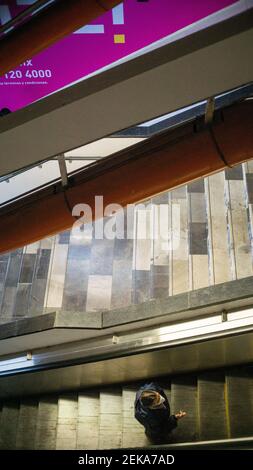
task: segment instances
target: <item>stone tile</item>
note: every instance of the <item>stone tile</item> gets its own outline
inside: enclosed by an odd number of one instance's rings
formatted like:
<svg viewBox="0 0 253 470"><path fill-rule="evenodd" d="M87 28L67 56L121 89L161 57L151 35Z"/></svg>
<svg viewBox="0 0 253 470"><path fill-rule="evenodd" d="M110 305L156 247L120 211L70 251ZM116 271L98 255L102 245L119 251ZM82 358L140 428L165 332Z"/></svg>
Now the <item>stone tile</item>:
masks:
<svg viewBox="0 0 253 470"><path fill-rule="evenodd" d="M19 281L19 283L32 283L36 258L36 254L26 254L26 252L23 256L22 264L21 269Z"/></svg>
<svg viewBox="0 0 253 470"><path fill-rule="evenodd" d="M250 235L249 236L248 223L246 209L246 204L244 182L239 180L237 181L229 181L229 188L230 202L231 214L230 229L233 242L233 246L235 257L235 269L237 278L246 277L252 275L253 271L251 252Z"/></svg>
<svg viewBox="0 0 253 470"><path fill-rule="evenodd" d="M191 265L192 269L192 288L193 290L197 290L205 287L209 285L209 273L208 256L206 255L193 255L192 257L192 261Z"/></svg>
<svg viewBox="0 0 253 470"><path fill-rule="evenodd" d="M225 178L228 180L243 180L243 178L242 165L237 165L237 166L225 170Z"/></svg>
<svg viewBox="0 0 253 470"><path fill-rule="evenodd" d="M44 249L39 250L37 258L34 276L31 291L29 302L29 315L41 314L43 311L45 299L47 282L47 278L49 273L49 266L51 253L51 249L42 248Z"/></svg>
<svg viewBox="0 0 253 470"><path fill-rule="evenodd" d="M190 207L190 214L191 222L194 223L206 223L207 216L206 215L206 207L204 195L200 193L190 193L189 195Z"/></svg>
<svg viewBox="0 0 253 470"><path fill-rule="evenodd" d="M116 237L114 244L114 249L113 260L122 260L131 261L132 264L133 250L133 240L121 239L117 239Z"/></svg>
<svg viewBox="0 0 253 470"><path fill-rule="evenodd" d="M70 231L68 230L63 232L62 232L58 234L58 243L61 244L69 244L70 238Z"/></svg>
<svg viewBox="0 0 253 470"><path fill-rule="evenodd" d="M150 271L146 271L136 270L134 271L133 272L133 276L132 280L133 284L132 291L132 297L133 303L139 303L144 302L150 298Z"/></svg>
<svg viewBox="0 0 253 470"><path fill-rule="evenodd" d="M190 289L189 274L189 260L187 256L187 259L183 260L177 259L173 259L173 265L172 272L173 274L171 282L172 286L172 292L173 296L186 292Z"/></svg>
<svg viewBox="0 0 253 470"><path fill-rule="evenodd" d="M154 298L168 297L169 291L169 267L167 266L160 266L152 265L151 268L151 297Z"/></svg>
<svg viewBox="0 0 253 470"><path fill-rule="evenodd" d="M109 309L111 305L111 298L112 280L112 276L90 275L88 281L87 302L86 309L90 311L94 311L102 309Z"/></svg>
<svg viewBox="0 0 253 470"><path fill-rule="evenodd" d="M25 251L26 254L37 254L38 251L40 247L40 243L39 241L34 243L33 243L26 246Z"/></svg>
<svg viewBox="0 0 253 470"><path fill-rule="evenodd" d="M189 193L204 193L204 179L199 179L187 185L187 189Z"/></svg>
<svg viewBox="0 0 253 470"><path fill-rule="evenodd" d="M168 192L166 192L161 194L160 194L152 198L151 201L152 204L168 204Z"/></svg>
<svg viewBox="0 0 253 470"><path fill-rule="evenodd" d="M1 310L1 318L11 319L13 315L14 308L16 299L17 287L10 287L5 285L5 290L4 288L3 294Z"/></svg>
<svg viewBox="0 0 253 470"><path fill-rule="evenodd" d="M190 254L193 255L199 255L208 254L207 239L207 224L205 223L190 223L190 228L189 226L190 234Z"/></svg>
<svg viewBox="0 0 253 470"><path fill-rule="evenodd" d="M16 295L16 299L14 311L14 317L23 317L28 315L29 309L29 304L31 289L31 284L19 284Z"/></svg>
<svg viewBox="0 0 253 470"><path fill-rule="evenodd" d="M46 279L48 274L48 270L49 266L51 251L50 249L41 249L39 255L37 265L36 274L36 278L39 279Z"/></svg>
<svg viewBox="0 0 253 470"><path fill-rule="evenodd" d="M48 288L48 292L47 301L46 307L55 308L61 308L62 306L63 293L64 289L65 277L67 258L68 250L68 245L64 244L55 245L52 262L52 266L50 276Z"/></svg>
<svg viewBox="0 0 253 470"><path fill-rule="evenodd" d="M187 186L183 186L176 188L171 191L171 194L172 200L177 199L185 199L186 197L187 190Z"/></svg>
<svg viewBox="0 0 253 470"><path fill-rule="evenodd" d="M252 204L253 204L253 173L249 173L247 174L246 175L247 188L249 203Z"/></svg>
<svg viewBox="0 0 253 470"><path fill-rule="evenodd" d="M213 271L214 283L217 284L228 281L232 279L231 262L229 254L227 222L226 217L226 208L224 203L220 202L224 200L225 183L224 172L221 172L208 177L209 185L209 196L210 216L210 220L212 251L210 254L212 257Z"/></svg>
<svg viewBox="0 0 253 470"><path fill-rule="evenodd" d="M150 270L151 254L151 221L150 210L146 209L144 210L137 210L136 217L136 229L137 237L135 241L134 252L134 268L139 271L142 270L146 270L146 271Z"/></svg>
<svg viewBox="0 0 253 470"><path fill-rule="evenodd" d="M115 259L113 265L112 288L111 308L116 308L130 305L132 298L132 260L127 258L123 259Z"/></svg>
<svg viewBox="0 0 253 470"><path fill-rule="evenodd" d="M89 261L81 261L73 260L68 263L66 276L63 295L62 309L69 311L85 311L86 307L87 296L88 282L89 266Z"/></svg>
<svg viewBox="0 0 253 470"><path fill-rule="evenodd" d="M8 261L0 261L0 284L4 284L6 276L8 264Z"/></svg>
<svg viewBox="0 0 253 470"><path fill-rule="evenodd" d="M249 173L253 173L253 160L251 160L247 162L247 168Z"/></svg>
<svg viewBox="0 0 253 470"><path fill-rule="evenodd" d="M114 240L108 240L104 239L102 240L93 240L91 248L90 265L90 275L112 275L113 263L113 254Z"/></svg>
<svg viewBox="0 0 253 470"><path fill-rule="evenodd" d="M19 279L21 265L22 259L22 253L17 252L19 253L12 253L10 259L7 272L5 286L8 287L16 287Z"/></svg>

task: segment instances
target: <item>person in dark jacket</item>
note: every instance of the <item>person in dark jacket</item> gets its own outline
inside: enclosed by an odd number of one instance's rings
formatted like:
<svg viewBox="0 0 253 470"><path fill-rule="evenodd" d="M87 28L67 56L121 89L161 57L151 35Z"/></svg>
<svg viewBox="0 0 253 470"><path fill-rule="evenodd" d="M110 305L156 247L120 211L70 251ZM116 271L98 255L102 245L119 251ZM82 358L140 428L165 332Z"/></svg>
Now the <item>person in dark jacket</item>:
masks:
<svg viewBox="0 0 253 470"><path fill-rule="evenodd" d="M144 426L147 437L154 443L162 443L167 441L169 434L177 425L177 421L186 415L185 411L180 411L174 415L170 415L170 407L167 396L162 388L157 384L153 382L146 384L140 388L136 394L135 405L135 418Z"/></svg>

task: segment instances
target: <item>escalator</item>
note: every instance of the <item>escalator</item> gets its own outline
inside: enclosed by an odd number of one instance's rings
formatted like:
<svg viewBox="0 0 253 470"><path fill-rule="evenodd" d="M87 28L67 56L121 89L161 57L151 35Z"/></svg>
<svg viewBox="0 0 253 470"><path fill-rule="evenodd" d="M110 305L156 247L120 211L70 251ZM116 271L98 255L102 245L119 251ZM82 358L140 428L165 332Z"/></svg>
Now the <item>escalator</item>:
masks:
<svg viewBox="0 0 253 470"><path fill-rule="evenodd" d="M135 393L143 381L98 387L75 392L51 394L2 401L0 419L0 449L102 449L125 448L141 448L150 446L142 427L134 418L134 403ZM200 447L204 442L207 447L210 441L210 448L214 447L213 442L231 445L235 441L249 443L253 435L253 367L244 365L233 368L215 370L168 377L164 376L155 379L165 390L169 398L172 413L182 409L187 410L187 416L179 422L177 427L170 436L170 442L164 443L165 447L176 448L184 445Z"/></svg>

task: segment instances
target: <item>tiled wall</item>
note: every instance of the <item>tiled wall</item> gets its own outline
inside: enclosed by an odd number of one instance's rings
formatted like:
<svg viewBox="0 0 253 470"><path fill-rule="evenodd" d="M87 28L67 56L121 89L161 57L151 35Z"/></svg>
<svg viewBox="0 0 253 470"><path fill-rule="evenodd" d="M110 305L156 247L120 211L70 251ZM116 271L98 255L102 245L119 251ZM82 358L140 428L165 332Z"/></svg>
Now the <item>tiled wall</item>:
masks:
<svg viewBox="0 0 253 470"><path fill-rule="evenodd" d="M171 296L182 292L253 275L253 160L235 168L218 173L156 197L151 200L152 208L156 206L163 207L166 213L159 222L168 235L168 244L160 239L142 239L141 234L146 226L149 226L150 208L147 202L146 218L145 211L133 210L130 222L134 235L132 239L99 240L95 239L81 241L68 231L0 257L0 323L7 322L14 318L36 315L56 309L63 309L67 311L91 311L121 307L155 298Z"/></svg>

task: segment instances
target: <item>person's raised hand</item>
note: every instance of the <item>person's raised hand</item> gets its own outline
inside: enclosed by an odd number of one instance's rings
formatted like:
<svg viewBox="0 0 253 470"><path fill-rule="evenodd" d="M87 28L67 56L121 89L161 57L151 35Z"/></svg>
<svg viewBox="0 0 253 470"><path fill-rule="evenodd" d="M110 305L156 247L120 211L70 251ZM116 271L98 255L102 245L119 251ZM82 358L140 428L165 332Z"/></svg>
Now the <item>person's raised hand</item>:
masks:
<svg viewBox="0 0 253 470"><path fill-rule="evenodd" d="M186 416L186 412L185 412L181 410L179 412L175 414L175 417L178 419L180 419Z"/></svg>

